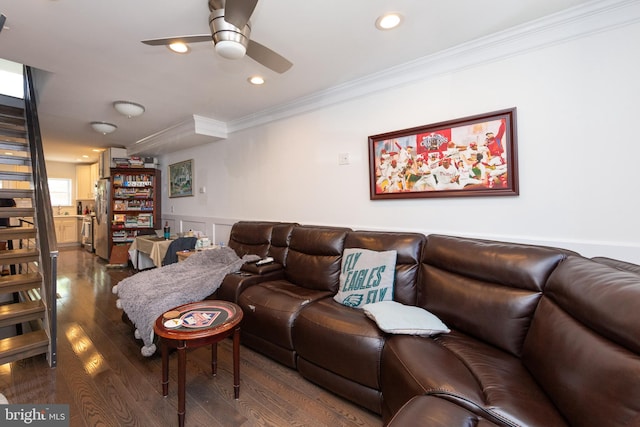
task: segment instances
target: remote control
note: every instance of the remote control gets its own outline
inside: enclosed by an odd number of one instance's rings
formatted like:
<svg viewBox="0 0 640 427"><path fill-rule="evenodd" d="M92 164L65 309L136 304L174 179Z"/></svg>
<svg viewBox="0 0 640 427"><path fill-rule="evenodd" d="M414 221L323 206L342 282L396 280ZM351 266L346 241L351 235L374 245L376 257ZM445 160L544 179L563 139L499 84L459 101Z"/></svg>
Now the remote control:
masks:
<svg viewBox="0 0 640 427"><path fill-rule="evenodd" d="M258 266L271 263L274 262L274 258L270 257L266 257L266 258L260 260L256 262L257 267Z"/></svg>

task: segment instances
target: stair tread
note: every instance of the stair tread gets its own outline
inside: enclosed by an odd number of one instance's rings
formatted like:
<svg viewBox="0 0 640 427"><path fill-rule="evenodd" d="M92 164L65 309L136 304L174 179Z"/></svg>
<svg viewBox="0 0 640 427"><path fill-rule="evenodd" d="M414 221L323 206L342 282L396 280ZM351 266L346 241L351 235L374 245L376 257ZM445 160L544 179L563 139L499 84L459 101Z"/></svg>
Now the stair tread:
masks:
<svg viewBox="0 0 640 427"><path fill-rule="evenodd" d="M26 301L22 302L3 305L0 306L0 320L11 318L19 314L32 314L46 311L42 301L38 300L36 301Z"/></svg>
<svg viewBox="0 0 640 427"><path fill-rule="evenodd" d="M24 117L24 108L7 105L0 105L0 114L3 115L17 117Z"/></svg>
<svg viewBox="0 0 640 427"><path fill-rule="evenodd" d="M21 216L31 216L35 213L35 209L32 207L0 207L0 218L16 217Z"/></svg>
<svg viewBox="0 0 640 427"><path fill-rule="evenodd" d="M39 348L44 348L45 353L48 346L48 336L44 330L39 330L37 331L29 332L24 334L2 339L0 339L0 363L6 363L5 359L9 361L16 359L10 359L9 356L38 349Z"/></svg>
<svg viewBox="0 0 640 427"><path fill-rule="evenodd" d="M28 284L39 283L41 280L41 276L39 272L33 273L24 273L16 274L12 275L0 276L0 290L6 287L23 285L24 284Z"/></svg>
<svg viewBox="0 0 640 427"><path fill-rule="evenodd" d="M5 240L27 238L32 238L36 236L36 228L32 227L9 227L7 228L0 228L0 241Z"/></svg>
<svg viewBox="0 0 640 427"><path fill-rule="evenodd" d="M41 276L40 272L32 272L28 273L22 273L10 275L0 276L0 287L3 283L12 282L14 283L21 282L37 280L40 280Z"/></svg>
<svg viewBox="0 0 640 427"><path fill-rule="evenodd" d="M39 256L39 251L34 248L29 248L25 249L14 249L10 250L0 251L0 261L4 264L8 264L17 263L14 261L19 261L24 258L28 258L30 260L35 257L37 259ZM12 261L14 262L7 262Z"/></svg>
<svg viewBox="0 0 640 427"><path fill-rule="evenodd" d="M0 189L0 198L14 198L12 199L21 198L33 198L34 192L32 189Z"/></svg>
<svg viewBox="0 0 640 427"><path fill-rule="evenodd" d="M15 146L24 148L28 146L28 142L23 138L12 137L5 135L0 135L0 144L6 144L13 145Z"/></svg>

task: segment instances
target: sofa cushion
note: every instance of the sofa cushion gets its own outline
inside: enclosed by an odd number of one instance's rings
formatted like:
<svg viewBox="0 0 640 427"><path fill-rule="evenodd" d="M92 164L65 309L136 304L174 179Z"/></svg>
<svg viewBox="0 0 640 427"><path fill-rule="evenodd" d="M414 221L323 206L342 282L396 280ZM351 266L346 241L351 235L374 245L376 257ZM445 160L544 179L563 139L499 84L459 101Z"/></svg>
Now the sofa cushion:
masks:
<svg viewBox="0 0 640 427"><path fill-rule="evenodd" d="M331 296L328 292L309 289L294 285L285 280L276 280L262 283L249 287L238 297L238 305L242 308L244 315L242 325L242 337L249 335L256 336L278 348L286 351L293 352L294 348L291 336L294 322L302 309L308 304L318 299ZM253 348L256 350L265 352L263 348ZM286 363L280 359L280 363Z"/></svg>
<svg viewBox="0 0 640 427"><path fill-rule="evenodd" d="M566 257L565 252L551 248L511 243L435 235L429 235L423 252L418 291L418 305L438 316L450 328L481 339L517 356L521 355L522 345L546 281L557 264Z"/></svg>
<svg viewBox="0 0 640 427"><path fill-rule="evenodd" d="M382 331L392 334L401 334L427 336L450 332L446 325L436 316L426 310L419 307L406 305L393 301L385 301L376 303L364 305L362 308L366 316L373 320Z"/></svg>
<svg viewBox="0 0 640 427"><path fill-rule="evenodd" d="M476 414L482 414L490 410L494 417L504 420L505 425L540 426L551 427L567 425L552 403L537 384L518 358L493 346L456 331L432 338L402 335L394 335L387 340L382 357L381 384L387 414L394 414L408 401L415 396L426 394L436 395L453 402Z"/></svg>
<svg viewBox="0 0 640 427"><path fill-rule="evenodd" d="M245 221L239 221L234 224L231 230L228 245L241 257L247 254L254 254L264 258L267 255L271 240L272 228L277 223L273 222Z"/></svg>
<svg viewBox="0 0 640 427"><path fill-rule="evenodd" d="M621 270L628 271L638 274L640 274L640 265L634 264L627 262L619 260L606 257L593 257L592 260Z"/></svg>
<svg viewBox="0 0 640 427"><path fill-rule="evenodd" d="M268 252L269 256L273 257L276 263L286 266L286 259L289 248L292 230L298 224L292 223L280 223L273 226L271 240L271 245Z"/></svg>
<svg viewBox="0 0 640 427"><path fill-rule="evenodd" d="M345 377L372 388L379 389L379 375L381 351L384 344L384 335L371 320L366 317L361 310L341 305L330 298L326 298L308 305L303 309L296 320L293 330L293 340L295 348L300 357L326 369Z"/></svg>
<svg viewBox="0 0 640 427"><path fill-rule="evenodd" d="M447 400L434 396L424 395L426 396L417 396L413 398L403 406L401 410L395 415L387 425L387 427L423 426L436 427L491 427L502 426L502 422L497 424L491 421L489 414L482 416L471 412Z"/></svg>
<svg viewBox="0 0 640 427"><path fill-rule="evenodd" d="M285 266L285 276L288 281L296 285L310 289L325 291L334 294L338 291L341 262L344 240L349 229L345 228L310 226L305 225L294 227L291 234L291 238Z"/></svg>
<svg viewBox="0 0 640 427"><path fill-rule="evenodd" d="M590 426L617 425L635 425L640 419L640 341L640 325L638 313L640 297L640 278L637 274L583 258L572 256L560 264L549 279L544 295L537 310L523 348L523 362L569 421L571 425Z"/></svg>
<svg viewBox="0 0 640 427"><path fill-rule="evenodd" d="M359 308L366 304L392 300L395 268L397 254L396 250L382 251L376 251L360 248L345 248L342 257L341 271L339 281L339 289L333 299L337 302L353 308Z"/></svg>

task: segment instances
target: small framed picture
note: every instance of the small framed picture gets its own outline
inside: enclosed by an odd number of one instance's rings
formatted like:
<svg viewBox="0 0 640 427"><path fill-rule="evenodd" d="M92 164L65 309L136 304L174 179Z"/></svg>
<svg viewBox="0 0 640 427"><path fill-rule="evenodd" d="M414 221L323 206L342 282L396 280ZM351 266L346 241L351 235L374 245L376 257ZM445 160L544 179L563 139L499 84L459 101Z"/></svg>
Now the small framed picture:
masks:
<svg viewBox="0 0 640 427"><path fill-rule="evenodd" d="M377 135L369 136L369 165L370 199L375 200L385 199L484 196L513 196L519 194L517 161L516 108L503 110L434 124Z"/></svg>
<svg viewBox="0 0 640 427"><path fill-rule="evenodd" d="M169 198L192 196L194 195L193 190L193 169L194 161L192 159L169 165Z"/></svg>

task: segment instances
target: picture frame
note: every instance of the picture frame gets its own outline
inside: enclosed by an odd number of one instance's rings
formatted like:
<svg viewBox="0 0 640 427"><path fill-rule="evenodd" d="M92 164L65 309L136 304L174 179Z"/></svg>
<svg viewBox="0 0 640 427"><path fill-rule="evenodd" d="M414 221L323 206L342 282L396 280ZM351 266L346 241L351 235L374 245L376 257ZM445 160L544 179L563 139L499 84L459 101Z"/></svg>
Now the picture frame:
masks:
<svg viewBox="0 0 640 427"><path fill-rule="evenodd" d="M503 196L519 196L517 153L516 107L382 134L368 136L370 196L371 200L446 197Z"/></svg>
<svg viewBox="0 0 640 427"><path fill-rule="evenodd" d="M192 196L194 195L193 191L194 181L193 177L194 165L194 160L190 159L169 165L168 177L169 181L169 197L171 198Z"/></svg>

